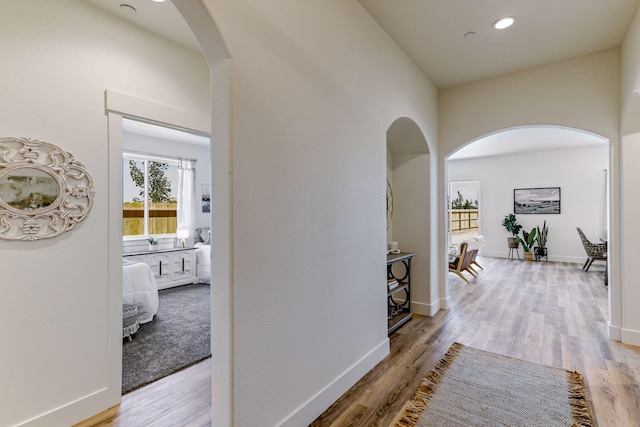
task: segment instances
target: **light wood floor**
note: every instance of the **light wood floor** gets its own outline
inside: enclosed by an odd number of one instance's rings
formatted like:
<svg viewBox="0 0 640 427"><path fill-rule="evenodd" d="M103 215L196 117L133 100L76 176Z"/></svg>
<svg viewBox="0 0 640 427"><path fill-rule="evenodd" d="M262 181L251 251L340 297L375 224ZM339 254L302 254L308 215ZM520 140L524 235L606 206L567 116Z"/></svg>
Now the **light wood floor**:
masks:
<svg viewBox="0 0 640 427"><path fill-rule="evenodd" d="M582 271L581 264L523 261L481 257L478 262L485 268L469 285L454 275L450 275L451 308L432 317L417 317L391 335L391 354L370 372L313 423L312 427L387 426L410 397L424 375L430 371L452 342L457 341L470 346L543 364L582 371L589 387L599 427L640 426L640 349L608 340L606 336L607 302L607 288L603 286L603 265L594 264L588 272ZM102 423L86 425L133 427L142 426L210 426L210 359L202 363L124 396L120 409Z"/></svg>
<svg viewBox="0 0 640 427"><path fill-rule="evenodd" d="M589 386L599 427L640 426L640 348L628 346L606 339L607 289L603 284L604 266L595 264L585 273L579 264L536 262L490 258L483 258L478 260L484 268L469 285L451 273L450 278L451 309L440 312L432 318L423 317L411 321L391 336L391 354L314 422L311 426L387 426L416 389L423 376L430 371L453 341L457 341L470 346L539 363L583 372Z"/></svg>
<svg viewBox="0 0 640 427"><path fill-rule="evenodd" d="M73 427L198 427L211 426L211 357L204 361L138 389L124 395L120 406L113 408Z"/></svg>

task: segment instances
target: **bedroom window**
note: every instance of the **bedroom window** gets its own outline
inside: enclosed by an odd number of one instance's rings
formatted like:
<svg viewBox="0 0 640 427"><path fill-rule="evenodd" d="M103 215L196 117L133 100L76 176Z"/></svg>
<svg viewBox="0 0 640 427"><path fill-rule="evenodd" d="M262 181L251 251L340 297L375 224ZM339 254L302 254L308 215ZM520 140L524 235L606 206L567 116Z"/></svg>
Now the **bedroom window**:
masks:
<svg viewBox="0 0 640 427"><path fill-rule="evenodd" d="M139 154L123 153L123 237L143 237L160 235L175 234L177 227L177 218L178 162L174 160Z"/></svg>

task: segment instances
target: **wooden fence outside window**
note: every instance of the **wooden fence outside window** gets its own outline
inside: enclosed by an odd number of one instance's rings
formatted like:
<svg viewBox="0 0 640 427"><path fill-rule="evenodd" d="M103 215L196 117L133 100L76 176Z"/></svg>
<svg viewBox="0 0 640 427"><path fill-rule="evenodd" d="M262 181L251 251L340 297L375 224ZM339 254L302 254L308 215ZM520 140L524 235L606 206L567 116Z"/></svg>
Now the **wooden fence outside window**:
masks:
<svg viewBox="0 0 640 427"><path fill-rule="evenodd" d="M149 226L148 235L175 234L177 227L177 203L149 203ZM125 202L123 205L123 236L137 236L144 235L144 203L140 202Z"/></svg>
<svg viewBox="0 0 640 427"><path fill-rule="evenodd" d="M476 209L469 210L455 209L450 210L449 222L450 230L455 231L477 229L478 227L478 210Z"/></svg>

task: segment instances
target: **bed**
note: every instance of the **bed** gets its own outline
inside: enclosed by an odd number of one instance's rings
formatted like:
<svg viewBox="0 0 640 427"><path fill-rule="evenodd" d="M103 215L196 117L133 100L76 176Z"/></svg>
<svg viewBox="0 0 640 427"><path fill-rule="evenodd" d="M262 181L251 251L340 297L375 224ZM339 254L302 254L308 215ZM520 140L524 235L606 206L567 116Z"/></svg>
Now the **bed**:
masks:
<svg viewBox="0 0 640 427"><path fill-rule="evenodd" d="M211 283L211 233L210 228L199 228L195 230L194 247L196 250L196 274L201 283Z"/></svg>
<svg viewBox="0 0 640 427"><path fill-rule="evenodd" d="M154 276L150 268L147 264L125 260L123 258L123 304L129 304L136 305L138 310L138 323L143 324L151 321L156 313L158 306L158 290Z"/></svg>

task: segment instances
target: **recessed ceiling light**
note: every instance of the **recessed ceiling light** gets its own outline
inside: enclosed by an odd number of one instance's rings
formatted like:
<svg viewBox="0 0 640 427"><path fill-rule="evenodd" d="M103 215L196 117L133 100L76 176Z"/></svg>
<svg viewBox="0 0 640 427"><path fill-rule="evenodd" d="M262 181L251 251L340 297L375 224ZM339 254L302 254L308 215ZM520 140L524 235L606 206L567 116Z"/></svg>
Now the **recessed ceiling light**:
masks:
<svg viewBox="0 0 640 427"><path fill-rule="evenodd" d="M166 0L152 0L155 2L163 2Z"/></svg>
<svg viewBox="0 0 640 427"><path fill-rule="evenodd" d="M471 38L475 37L476 33L472 31L465 33L464 36L466 38Z"/></svg>
<svg viewBox="0 0 640 427"><path fill-rule="evenodd" d="M498 20L493 23L493 28L498 29L498 30L507 28L511 26L515 22L516 18L514 17L505 17Z"/></svg>
<svg viewBox="0 0 640 427"><path fill-rule="evenodd" d="M131 14L135 14L137 11L133 6L126 4L121 4L120 6L121 10L127 13Z"/></svg>

